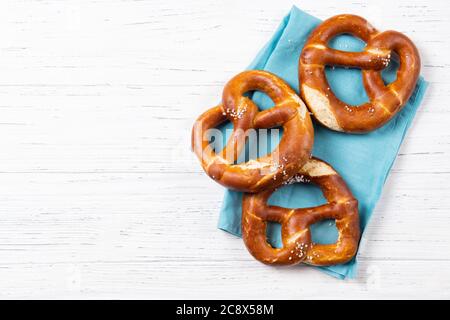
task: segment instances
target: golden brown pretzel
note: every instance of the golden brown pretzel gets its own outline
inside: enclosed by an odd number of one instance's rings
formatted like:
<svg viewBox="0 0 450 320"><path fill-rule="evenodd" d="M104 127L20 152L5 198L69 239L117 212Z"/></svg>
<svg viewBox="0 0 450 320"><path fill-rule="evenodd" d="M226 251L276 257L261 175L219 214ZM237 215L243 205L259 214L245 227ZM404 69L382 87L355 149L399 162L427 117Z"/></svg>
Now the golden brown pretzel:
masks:
<svg viewBox="0 0 450 320"><path fill-rule="evenodd" d="M420 59L418 51L410 39L401 33L394 31L379 32L364 19L354 15L343 14L330 18L322 23L313 31L305 44L300 57L299 68L299 76L301 96L318 121L325 126L333 130L356 133L368 132L382 126L394 116L405 104L410 97L415 87L420 71ZM351 67L357 67L362 69L363 83L370 101L359 106L350 106L338 99L331 90L325 75L325 65L335 65ZM333 37L344 33L351 34L362 39L367 44L363 52L349 52L328 48L328 43ZM393 51L399 56L400 64L395 81L386 86L381 76L381 70L389 64Z"/></svg>
<svg viewBox="0 0 450 320"><path fill-rule="evenodd" d="M255 70L242 72L229 81L223 90L222 104L207 111L200 116L194 125L192 133L192 148L199 159L205 172L212 178L226 187L245 192L256 192L279 185L295 174L298 170L310 157L314 135L311 119L305 105L292 89L281 79L271 73L264 71ZM240 164L234 164L245 144L250 129L263 128L270 128L282 125L284 131L280 142L273 152L263 157ZM217 154L212 148L206 135L209 130L217 126L229 119L234 125L233 132L221 154ZM259 112L253 101L243 94L255 90L262 91L270 97L275 104L274 108Z"/></svg>
<svg viewBox="0 0 450 320"><path fill-rule="evenodd" d="M358 204L343 180L331 166L320 159L311 158L289 182L313 182L320 187L328 203L320 206L309 208L289 209L277 206L268 205L267 201L275 190L271 189L255 194L244 194L242 209L242 235L246 246L251 254L258 260L267 264L290 265L302 262L313 265L321 266L338 264L347 262L356 254L360 233L359 225ZM310 225L325 219L335 219L339 235L336 244L316 244L311 241ZM283 248L274 248L266 241L266 228L268 220L281 223L281 228Z"/></svg>

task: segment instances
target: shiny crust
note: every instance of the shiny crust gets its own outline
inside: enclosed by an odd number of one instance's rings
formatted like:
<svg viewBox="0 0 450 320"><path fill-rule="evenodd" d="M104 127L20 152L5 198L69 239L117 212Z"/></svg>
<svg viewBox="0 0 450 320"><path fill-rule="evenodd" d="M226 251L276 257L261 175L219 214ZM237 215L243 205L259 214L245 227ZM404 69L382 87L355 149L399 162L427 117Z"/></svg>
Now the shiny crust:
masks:
<svg viewBox="0 0 450 320"><path fill-rule="evenodd" d="M356 253L360 236L358 203L344 181L330 165L319 159L313 158L305 164L291 180L291 182L312 182L320 187L328 204L309 208L290 209L266 204L275 189L266 190L256 194L244 194L242 209L242 234L244 242L250 253L258 260L266 264L281 265L293 265L303 262L310 265L323 266L345 263L352 259ZM339 235L336 244L312 244L310 226L323 219L335 219ZM279 222L281 226L283 248L274 248L266 241L266 229L268 221Z"/></svg>
<svg viewBox="0 0 450 320"><path fill-rule="evenodd" d="M410 97L414 89L420 73L420 57L417 49L410 39L401 33L394 31L379 32L364 19L354 15L344 14L335 16L323 22L313 31L305 44L300 57L299 66L299 79L301 96L316 119L325 126L334 130L355 133L365 133L381 127L393 117L403 107ZM325 65L335 65L349 67L356 67L362 69L363 83L370 101L359 106L351 106L338 99L331 90L325 75ZM347 52L333 49L328 47L329 40L342 33L352 34L366 42L366 46L363 52ZM381 78L381 70L388 65L393 53L399 57L400 65L397 74L397 79L392 83L386 86Z"/></svg>
<svg viewBox="0 0 450 320"><path fill-rule="evenodd" d="M198 118L193 127L192 134L192 148L199 159L204 170L211 178L227 188L252 193L278 186L295 174L310 157L313 144L314 134L310 116L303 102L285 82L273 74L265 71L254 70L240 73L228 82L223 91L222 104L206 111ZM273 152L263 157L240 164L234 164L245 145L249 129L270 128L282 125L284 131L280 142ZM220 154L215 152L204 134L227 120L233 122L234 130L225 147ZM259 112L257 106L244 93L255 90L262 91L270 97L275 104L274 108Z"/></svg>

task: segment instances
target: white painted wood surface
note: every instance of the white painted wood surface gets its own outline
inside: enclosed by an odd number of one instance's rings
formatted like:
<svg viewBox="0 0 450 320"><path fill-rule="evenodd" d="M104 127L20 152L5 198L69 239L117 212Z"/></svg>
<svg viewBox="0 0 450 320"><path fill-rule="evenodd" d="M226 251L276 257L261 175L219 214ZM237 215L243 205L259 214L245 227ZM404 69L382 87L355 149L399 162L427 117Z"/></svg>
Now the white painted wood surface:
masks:
<svg viewBox="0 0 450 320"><path fill-rule="evenodd" d="M338 1L167 1L83 0L75 1L2 0L0 8L0 298L226 298L450 298L450 112L447 105L450 98L450 46L448 40L450 2L414 0ZM406 33L416 42L422 54L423 74L431 84L422 106L406 139L362 243L359 254L360 270L358 278L351 281L340 281L309 268L275 268L264 266L251 258L240 240L216 229L223 189L205 176L189 150L189 131L195 117L218 100L224 83L247 65L272 34L293 3L322 19L338 13L354 13L364 16L380 29L394 29Z"/></svg>

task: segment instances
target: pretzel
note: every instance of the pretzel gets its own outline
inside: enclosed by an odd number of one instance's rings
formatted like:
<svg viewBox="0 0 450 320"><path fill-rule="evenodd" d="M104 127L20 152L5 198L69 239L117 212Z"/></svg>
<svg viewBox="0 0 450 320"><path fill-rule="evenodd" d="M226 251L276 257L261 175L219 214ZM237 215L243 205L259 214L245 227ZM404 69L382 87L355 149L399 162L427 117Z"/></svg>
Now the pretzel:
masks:
<svg viewBox="0 0 450 320"><path fill-rule="evenodd" d="M364 19L354 15L343 14L332 17L325 21L313 31L305 44L300 57L299 68L299 76L301 87L301 96L318 121L323 125L333 130L355 133L362 133L371 131L382 126L401 110L412 94L420 72L420 57L417 49L410 39L401 33L394 31L379 32ZM331 90L325 75L325 65L361 68L364 86L370 101L357 106L350 106L337 98ZM360 38L367 43L363 52L347 52L330 48L327 44L334 37L343 33L348 33ZM400 61L400 66L397 72L397 79L386 86L381 76L381 70L389 65L392 53L396 53Z"/></svg>
<svg viewBox="0 0 450 320"><path fill-rule="evenodd" d="M281 184L295 174L304 163L310 158L314 135L311 119L306 107L302 101L296 94L284 81L273 74L265 71L254 70L242 72L230 80L226 85L223 91L222 104L206 111L197 119L192 131L192 147L204 170L211 178L226 187L241 191L253 193ZM278 146L268 155L239 164L234 164L246 142L249 130L263 128L270 128L282 125L284 131ZM229 119L234 125L233 132L221 154L217 154L212 148L206 135L209 129L214 128ZM254 102L243 94L255 90L264 92L272 99L275 104L273 108L260 112ZM231 156L222 156L229 155L231 150Z"/></svg>
<svg viewBox="0 0 450 320"><path fill-rule="evenodd" d="M276 189L269 189L256 194L244 194L242 206L242 233L244 242L250 253L258 260L266 264L283 265L293 265L302 262L312 265L323 266L344 263L350 260L356 253L360 236L358 206L357 200L353 196L344 181L330 165L319 159L313 158L299 170L297 174L286 183L305 182L311 182L317 184L321 189L328 203L320 206L308 208L290 209L266 204L268 199ZM312 244L310 226L323 219L335 219L339 235L336 244ZM281 229L283 248L274 248L266 241L266 228L268 220L281 223Z"/></svg>

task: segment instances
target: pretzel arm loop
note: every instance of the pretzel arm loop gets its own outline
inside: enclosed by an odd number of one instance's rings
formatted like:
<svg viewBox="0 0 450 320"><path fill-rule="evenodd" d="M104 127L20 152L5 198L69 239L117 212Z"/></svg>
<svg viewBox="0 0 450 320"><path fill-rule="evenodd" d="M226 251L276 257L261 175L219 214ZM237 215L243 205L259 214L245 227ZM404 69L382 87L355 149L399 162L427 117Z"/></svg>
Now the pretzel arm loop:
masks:
<svg viewBox="0 0 450 320"><path fill-rule="evenodd" d="M271 128L279 126L293 118L297 113L298 111L296 107L291 105L287 105L278 105L274 107L267 110L262 111L258 113L254 120L254 128Z"/></svg>
<svg viewBox="0 0 450 320"><path fill-rule="evenodd" d="M361 69L382 70L389 64L390 58L390 52L369 52L371 51L354 52L344 51L335 49L321 45L309 45L302 50L302 62L306 65L322 65L361 68Z"/></svg>
<svg viewBox="0 0 450 320"><path fill-rule="evenodd" d="M270 205L264 208L264 210L259 210L258 212L258 216L262 219L266 221L270 221L274 222L283 223L289 215L289 214L291 210L282 207Z"/></svg>
<svg viewBox="0 0 450 320"><path fill-rule="evenodd" d="M339 211L341 208L336 202L328 203L314 207L304 208L298 208L294 210L293 214L291 219L293 224L295 224L295 218L302 220L309 226L313 224L322 220L329 219L335 219L339 215Z"/></svg>
<svg viewBox="0 0 450 320"><path fill-rule="evenodd" d="M241 113L237 116L231 116L234 128L232 133L228 140L226 145L221 152L221 155L227 162L232 163L236 162L242 150L245 146L246 142L248 138L248 130L253 128L253 120L258 112L257 106L250 100L247 100L245 106L245 111ZM230 116L225 110L224 114L230 117Z"/></svg>

